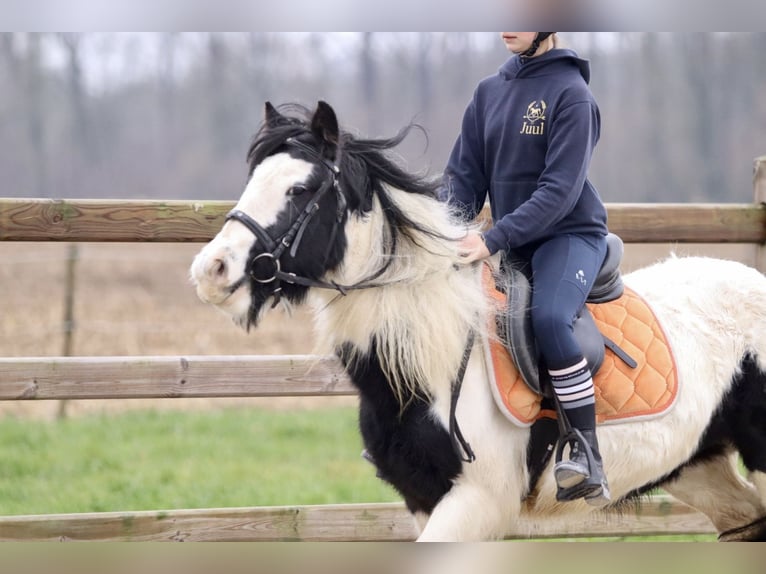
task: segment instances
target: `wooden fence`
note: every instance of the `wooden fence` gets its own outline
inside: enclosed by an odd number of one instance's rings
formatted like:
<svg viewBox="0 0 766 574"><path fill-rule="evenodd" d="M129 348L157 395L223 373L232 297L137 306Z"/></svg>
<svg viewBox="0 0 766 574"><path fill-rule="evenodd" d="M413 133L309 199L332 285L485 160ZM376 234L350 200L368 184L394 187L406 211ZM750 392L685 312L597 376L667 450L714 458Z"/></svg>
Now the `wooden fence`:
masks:
<svg viewBox="0 0 766 574"><path fill-rule="evenodd" d="M223 225L225 215L234 205L230 202L59 200L0 199L0 241L127 242L208 242ZM629 243L764 243L766 239L766 213L758 204L609 204L608 209L609 227Z"/></svg>
<svg viewBox="0 0 766 574"><path fill-rule="evenodd" d="M262 397L312 395L352 395L355 391L334 358L306 356L165 356L161 357L74 357L0 358L0 400L103 399L207 397ZM267 541L290 540L322 541L341 540L411 540L415 534L410 517L401 503L121 512L0 517L0 540L169 540L252 540ZM132 242L207 242L221 227L231 202L44 200L0 199L0 241ZM754 204L609 204L609 227L629 243L742 243L758 245L757 265L766 265L766 173L766 156L755 160ZM521 521L510 534L510 538L576 537L715 533L711 524L703 515L664 495L617 513L595 513L590 519L554 528Z"/></svg>

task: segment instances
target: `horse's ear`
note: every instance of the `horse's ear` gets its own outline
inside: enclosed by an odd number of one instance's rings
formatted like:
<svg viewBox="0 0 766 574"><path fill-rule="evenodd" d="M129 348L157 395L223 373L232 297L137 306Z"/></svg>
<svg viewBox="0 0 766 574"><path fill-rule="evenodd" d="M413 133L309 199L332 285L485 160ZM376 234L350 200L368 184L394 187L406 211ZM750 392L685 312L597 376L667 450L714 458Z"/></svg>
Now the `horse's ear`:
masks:
<svg viewBox="0 0 766 574"><path fill-rule="evenodd" d="M332 107L324 101L319 101L315 112L311 121L311 129L315 136L330 147L333 150L337 148L339 141L339 129L336 115Z"/></svg>
<svg viewBox="0 0 766 574"><path fill-rule="evenodd" d="M265 104L265 111L264 115L266 126L269 128L273 128L281 124L284 120L284 116L278 112L271 102L267 101Z"/></svg>

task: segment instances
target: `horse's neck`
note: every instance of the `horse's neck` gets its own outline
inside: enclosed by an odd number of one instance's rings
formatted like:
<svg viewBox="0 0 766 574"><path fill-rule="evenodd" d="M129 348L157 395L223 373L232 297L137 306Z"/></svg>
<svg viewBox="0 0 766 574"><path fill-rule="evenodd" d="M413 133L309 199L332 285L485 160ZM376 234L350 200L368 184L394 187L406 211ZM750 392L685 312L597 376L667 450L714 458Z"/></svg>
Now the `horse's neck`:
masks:
<svg viewBox="0 0 766 574"><path fill-rule="evenodd" d="M457 266L457 242L442 237L461 237L465 231L451 223L445 205L428 198L390 189L390 198L415 221L427 222L435 234L413 231L417 239L402 233L394 246L389 236L390 231L376 198L371 212L365 217L351 217L345 228L348 248L342 265L331 279L343 284L363 283L368 277L375 277L374 282L383 286L353 291L343 298L329 292L317 294L319 303L317 315L321 341L330 346L323 351L333 351L343 345L350 346L358 357L365 356L377 361L395 392L399 389L422 395L436 396L448 389L458 368L470 330L483 323L484 300L477 270ZM393 254L386 251L384 244L396 249Z"/></svg>

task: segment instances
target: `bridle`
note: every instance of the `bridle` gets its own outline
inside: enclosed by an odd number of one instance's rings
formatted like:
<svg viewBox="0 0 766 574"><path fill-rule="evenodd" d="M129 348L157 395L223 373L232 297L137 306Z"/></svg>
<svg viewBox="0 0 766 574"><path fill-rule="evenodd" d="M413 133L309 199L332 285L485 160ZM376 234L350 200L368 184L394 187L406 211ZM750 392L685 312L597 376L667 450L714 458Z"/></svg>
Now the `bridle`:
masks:
<svg viewBox="0 0 766 574"><path fill-rule="evenodd" d="M277 305L281 298L282 290L281 283L336 290L344 296L350 290L377 287L385 284L369 282L379 276L388 268L389 262L367 280L353 285L342 285L335 282L327 282L298 275L281 269L280 258L288 247L290 256L294 258L309 222L319 209L319 202L331 190L335 192L337 199L337 209L332 231L325 253L326 261L346 211L347 203L339 182L340 169L338 165L325 159L317 150L291 137L285 140L285 144L298 149L309 155L327 170L328 176L286 232L278 239L273 239L263 227L246 213L235 208L226 215L226 221L234 219L241 223L251 231L265 248L264 252L254 256L248 263L249 272L227 288L230 294L239 289L249 277L257 283L272 286L273 306ZM264 262L271 266L259 274L258 267L263 267Z"/></svg>

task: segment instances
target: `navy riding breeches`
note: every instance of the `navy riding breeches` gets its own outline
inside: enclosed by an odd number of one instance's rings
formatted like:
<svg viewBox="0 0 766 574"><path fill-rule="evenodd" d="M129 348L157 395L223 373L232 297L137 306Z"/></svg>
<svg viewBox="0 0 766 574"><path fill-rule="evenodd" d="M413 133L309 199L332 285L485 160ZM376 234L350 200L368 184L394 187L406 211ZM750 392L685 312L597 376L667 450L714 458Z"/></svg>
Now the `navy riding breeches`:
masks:
<svg viewBox="0 0 766 574"><path fill-rule="evenodd" d="M548 369L559 369L568 367L582 359L582 352L574 336L573 323L584 304L606 255L606 237L601 235L584 235L566 234L549 239L535 250L531 260L533 287L531 314L534 332L541 353Z"/></svg>

